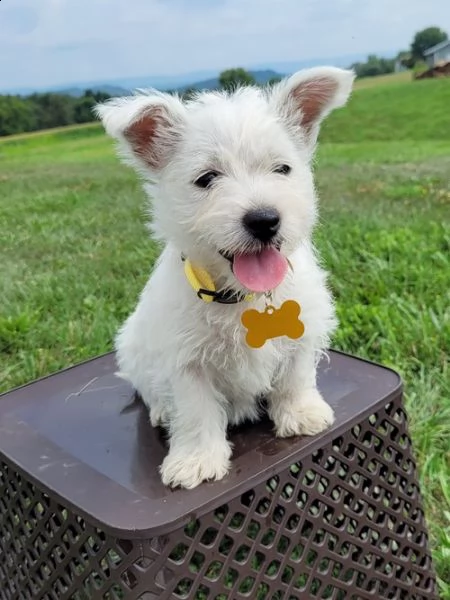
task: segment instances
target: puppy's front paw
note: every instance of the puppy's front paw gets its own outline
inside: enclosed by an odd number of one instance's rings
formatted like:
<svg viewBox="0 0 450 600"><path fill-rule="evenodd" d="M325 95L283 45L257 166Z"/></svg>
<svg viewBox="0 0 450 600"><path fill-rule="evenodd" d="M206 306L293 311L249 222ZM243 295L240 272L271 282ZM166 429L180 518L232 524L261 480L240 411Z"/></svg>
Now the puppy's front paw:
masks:
<svg viewBox="0 0 450 600"><path fill-rule="evenodd" d="M314 388L303 391L297 399L290 399L285 402L277 402L276 410L273 410L271 415L275 425L277 437L289 437L299 435L315 435L325 430L333 424L334 420L334 414L332 408L325 402L317 389Z"/></svg>
<svg viewBox="0 0 450 600"><path fill-rule="evenodd" d="M202 482L208 480L220 480L228 473L230 466L231 446L226 443L210 448L186 448L180 447L171 449L161 465L160 470L164 485L175 487L180 487L191 489L197 486Z"/></svg>

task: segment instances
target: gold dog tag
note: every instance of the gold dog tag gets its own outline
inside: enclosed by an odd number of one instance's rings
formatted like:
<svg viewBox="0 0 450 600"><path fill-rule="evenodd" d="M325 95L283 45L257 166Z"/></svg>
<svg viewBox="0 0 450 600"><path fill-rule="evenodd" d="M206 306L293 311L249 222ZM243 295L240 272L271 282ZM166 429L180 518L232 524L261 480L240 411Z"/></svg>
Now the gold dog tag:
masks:
<svg viewBox="0 0 450 600"><path fill-rule="evenodd" d="M266 306L264 312L260 312L255 309L246 310L242 315L241 322L247 330L246 341L249 346L253 348L261 348L267 340L282 336L286 336L292 339L298 339L303 335L305 328L303 323L299 317L301 310L300 306L295 300L286 300L278 310L270 304Z"/></svg>

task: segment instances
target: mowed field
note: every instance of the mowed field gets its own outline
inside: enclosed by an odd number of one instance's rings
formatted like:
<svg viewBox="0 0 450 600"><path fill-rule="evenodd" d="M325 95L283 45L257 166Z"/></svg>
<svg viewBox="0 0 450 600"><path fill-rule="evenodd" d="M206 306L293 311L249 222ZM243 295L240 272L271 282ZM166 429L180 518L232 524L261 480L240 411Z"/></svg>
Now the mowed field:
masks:
<svg viewBox="0 0 450 600"><path fill-rule="evenodd" d="M435 564L439 575L442 598L450 600L450 305L450 80L412 82L401 77L360 84L347 108L333 114L323 128L316 166L322 218L315 239L331 278L341 324L332 346L394 367L404 377L407 406L430 528ZM116 160L112 144L98 126L90 126L0 140L0 387L2 391L110 349L116 328L133 307L159 251L147 235L145 227L145 199L136 176Z"/></svg>

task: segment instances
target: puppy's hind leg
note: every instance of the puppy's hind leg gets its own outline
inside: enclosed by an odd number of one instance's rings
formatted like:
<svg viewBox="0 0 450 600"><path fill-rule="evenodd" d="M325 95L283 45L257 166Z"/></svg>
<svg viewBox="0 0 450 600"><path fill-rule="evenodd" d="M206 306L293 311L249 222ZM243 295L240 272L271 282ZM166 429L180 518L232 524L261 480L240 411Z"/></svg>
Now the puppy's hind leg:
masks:
<svg viewBox="0 0 450 600"><path fill-rule="evenodd" d="M170 424L170 449L160 468L163 484L175 487L193 488L206 480L217 480L223 478L230 468L231 447L226 438L227 420L223 396L215 389L205 374L191 369L177 374L173 383L174 398Z"/></svg>

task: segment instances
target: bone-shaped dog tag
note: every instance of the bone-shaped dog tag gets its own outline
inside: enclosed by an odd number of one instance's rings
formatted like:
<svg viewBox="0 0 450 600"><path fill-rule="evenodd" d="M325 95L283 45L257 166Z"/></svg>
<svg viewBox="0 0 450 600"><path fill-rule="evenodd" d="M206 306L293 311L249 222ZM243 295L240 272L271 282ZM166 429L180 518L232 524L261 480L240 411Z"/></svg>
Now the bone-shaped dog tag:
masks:
<svg viewBox="0 0 450 600"><path fill-rule="evenodd" d="M242 314L241 321L244 326L247 330L246 341L249 346L253 348L261 348L267 340L282 336L286 336L292 339L298 339L303 335L305 328L303 323L299 317L301 310L300 306L295 300L286 300L278 310L271 305L266 306L264 312L260 312L255 309L249 309Z"/></svg>

